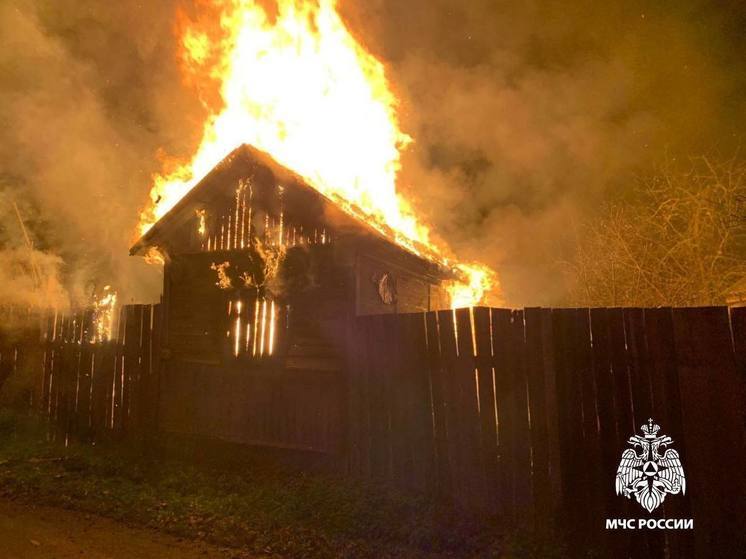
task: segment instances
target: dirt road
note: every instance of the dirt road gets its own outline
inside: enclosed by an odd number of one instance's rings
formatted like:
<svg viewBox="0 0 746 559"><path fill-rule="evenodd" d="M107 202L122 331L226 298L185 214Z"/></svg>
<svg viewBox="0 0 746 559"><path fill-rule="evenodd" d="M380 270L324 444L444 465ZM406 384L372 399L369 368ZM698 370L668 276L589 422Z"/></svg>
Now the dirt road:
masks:
<svg viewBox="0 0 746 559"><path fill-rule="evenodd" d="M0 499L0 559L70 559L116 559L120 558L135 559L203 559L234 558L249 559L247 555L197 542L184 541L152 530L133 527L104 518L56 508L29 505Z"/></svg>

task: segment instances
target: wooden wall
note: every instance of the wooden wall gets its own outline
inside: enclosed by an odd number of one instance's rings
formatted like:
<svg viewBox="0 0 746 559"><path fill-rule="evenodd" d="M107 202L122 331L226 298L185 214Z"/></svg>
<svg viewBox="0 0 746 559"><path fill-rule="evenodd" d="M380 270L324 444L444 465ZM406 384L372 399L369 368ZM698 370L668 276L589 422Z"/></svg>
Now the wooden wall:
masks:
<svg viewBox="0 0 746 559"><path fill-rule="evenodd" d="M164 346L174 355L200 360L218 362L221 356L222 344L227 323L227 296L216 286L217 272L210 268L213 263L221 264L225 259L212 254L204 253L178 256L166 265L164 276L166 298L167 334Z"/></svg>
<svg viewBox="0 0 746 559"><path fill-rule="evenodd" d="M167 432L202 436L231 442L336 454L342 451L344 418L342 371L319 371L243 365L224 367L177 361L172 361L164 368L161 386L162 393L160 415L161 419L160 428Z"/></svg>
<svg viewBox="0 0 746 559"><path fill-rule="evenodd" d="M386 243L367 242L358 244L353 267L355 279L355 315L394 314L424 312L448 307L450 302L440 286L440 279L431 268L431 264ZM384 302L379 292L378 282L384 274L388 275L394 290L394 297L392 302Z"/></svg>

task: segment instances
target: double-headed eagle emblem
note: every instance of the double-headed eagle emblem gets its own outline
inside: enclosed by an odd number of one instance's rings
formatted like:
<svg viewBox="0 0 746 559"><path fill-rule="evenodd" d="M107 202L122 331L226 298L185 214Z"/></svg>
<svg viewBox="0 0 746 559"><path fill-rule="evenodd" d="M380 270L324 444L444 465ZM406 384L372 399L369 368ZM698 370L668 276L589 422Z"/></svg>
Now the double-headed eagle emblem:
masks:
<svg viewBox="0 0 746 559"><path fill-rule="evenodd" d="M640 427L645 436L632 435L627 442L633 447L623 452L617 471L616 480L616 493L631 499L633 494L638 503L650 513L664 501L666 494L685 494L685 476L678 452L671 448L667 448L664 453L660 454L663 447L667 447L674 441L668 436L658 436L659 426L649 419L647 424Z"/></svg>

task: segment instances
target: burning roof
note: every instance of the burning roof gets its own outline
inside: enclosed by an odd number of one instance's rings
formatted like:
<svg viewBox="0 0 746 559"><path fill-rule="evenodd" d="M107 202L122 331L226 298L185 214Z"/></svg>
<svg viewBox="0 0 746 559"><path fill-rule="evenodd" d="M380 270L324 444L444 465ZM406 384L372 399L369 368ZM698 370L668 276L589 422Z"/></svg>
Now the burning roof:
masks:
<svg viewBox="0 0 746 559"><path fill-rule="evenodd" d="M204 186L225 164L219 162L238 145L248 144L271 155L273 167L285 167L281 174L304 178L297 183L309 186L343 210L349 223L353 215L408 252L457 270L466 280L454 286L451 295L454 306L477 305L498 284L494 272L483 265L455 261L447 246L431 237L428 225L420 220L411 205L396 189L401 152L412 140L400 127L396 110L397 100L385 77L385 68L348 30L333 0L299 3L292 0L280 0L270 14L261 3L207 1L193 14L182 13L179 19L180 55L185 82L194 86L207 111L201 142L193 156L155 177L150 204L141 214L140 230L143 237L132 250L152 244L162 229L190 203L210 194ZM148 231L158 221L157 230Z"/></svg>
<svg viewBox="0 0 746 559"><path fill-rule="evenodd" d="M256 200L267 202L268 196L262 189L279 188L283 194L283 212L314 218L321 218L332 226L338 234L348 233L382 239L420 259L430 262L434 273L444 279L460 279L460 274L446 265L398 243L394 232L384 227L374 227L360 217L352 214L349 204L340 199L332 200L308 185L300 176L276 162L270 155L244 143L229 154L183 197L130 248L130 255L145 255L152 247L163 248L169 244L169 237L183 225L196 216L204 216L205 209L212 207L219 199L233 197L236 190L236 185L247 179L252 179L257 186L252 193ZM232 244L230 248L239 248Z"/></svg>

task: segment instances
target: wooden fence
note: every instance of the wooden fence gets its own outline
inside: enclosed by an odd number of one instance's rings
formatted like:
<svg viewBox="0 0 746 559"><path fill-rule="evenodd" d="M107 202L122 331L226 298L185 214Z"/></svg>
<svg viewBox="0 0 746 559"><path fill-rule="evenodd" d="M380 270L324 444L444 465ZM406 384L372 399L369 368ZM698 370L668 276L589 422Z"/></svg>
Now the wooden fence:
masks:
<svg viewBox="0 0 746 559"><path fill-rule="evenodd" d="M159 428L166 432L194 437L218 439L229 443L276 448L298 452L300 462L305 466L313 459L322 463L339 461L339 451L344 440L345 408L343 404L344 378L341 371L323 371L288 369L263 363L239 361L231 356L225 363L206 364L171 359L162 367L160 385L162 396L159 412Z"/></svg>
<svg viewBox="0 0 746 559"><path fill-rule="evenodd" d="M576 550L596 549L599 557L659 556L678 557L731 556L742 536L746 489L746 309L535 309L515 310L476 308L420 314L368 316L354 319L342 339L347 371L334 391L345 405L339 444L329 445L349 474L441 495L472 511L499 515L509 522L557 526L567 534ZM127 305L120 310L117 339L93 344L84 333L90 330L91 314L51 318L42 327L41 344L27 340L11 348L0 343L0 382L20 366L37 367L42 372L29 401L50 418L51 433L58 441L74 437L89 441L132 439L145 442L160 429L170 429L167 412L185 403L180 391L163 390L161 335L161 306ZM614 491L616 469L628 438L652 417L673 440L686 472L686 495L670 495L652 515ZM693 518L694 530L605 530L605 519ZM264 397L250 401L293 415L289 402ZM230 428L242 430L237 440L254 440L252 426L241 423ZM220 418L203 417L199 434L210 436L209 426ZM252 410L245 419L268 417L272 410ZM234 371L220 382L247 382ZM304 392L298 396L313 399L315 393Z"/></svg>
<svg viewBox="0 0 746 559"><path fill-rule="evenodd" d="M91 341L92 312L82 312L67 316L55 315L48 317L42 327L42 350L41 384L38 401L40 409L50 420L52 438L66 441L71 437L91 442L128 437L144 439L156 432L157 410L157 367L159 360L160 305L126 305L120 309L116 339L95 343Z"/></svg>
<svg viewBox="0 0 746 559"><path fill-rule="evenodd" d="M599 556L656 556L683 557L728 556L742 535L746 492L745 402L743 388L746 354L746 309L707 308L687 309L533 309L517 310L479 308L423 314L359 317L349 336L349 465L351 473L445 494L466 508L495 512L512 521L542 525L558 519L577 550L597 549ZM687 479L685 495L670 495L651 516L635 502L615 494L615 475L626 441L651 417L674 441L672 446L680 452ZM695 530L605 530L606 518L693 518Z"/></svg>

